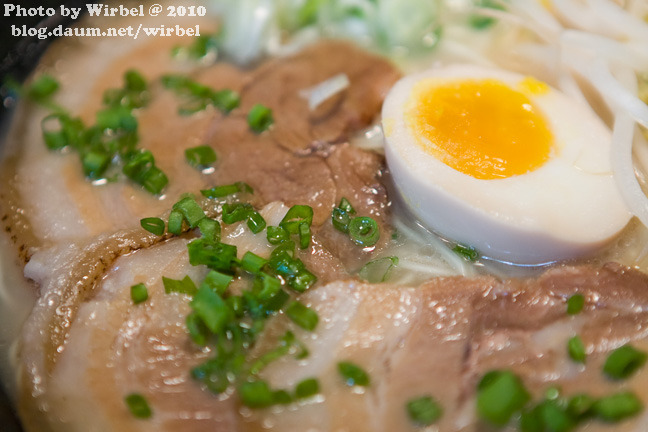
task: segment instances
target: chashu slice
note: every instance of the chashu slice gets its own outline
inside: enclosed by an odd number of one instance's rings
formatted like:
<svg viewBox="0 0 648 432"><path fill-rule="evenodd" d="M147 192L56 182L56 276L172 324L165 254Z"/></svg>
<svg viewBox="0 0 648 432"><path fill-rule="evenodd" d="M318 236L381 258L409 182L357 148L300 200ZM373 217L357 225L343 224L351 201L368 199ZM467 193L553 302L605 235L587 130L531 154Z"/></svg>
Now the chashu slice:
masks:
<svg viewBox="0 0 648 432"><path fill-rule="evenodd" d="M431 430L456 431L495 431L475 415L475 389L481 376L493 369L510 369L519 375L537 402L549 387L558 386L567 397L582 392L598 397L624 390L632 390L646 403L648 399L648 371L644 368L629 380L613 381L605 377L600 368L610 351L627 343L648 351L647 329L648 275L612 263L603 267L565 267L553 269L536 279L500 281L490 277L434 279L415 288L365 284L354 280L332 282L306 293L300 299L319 313L319 324L312 334L299 328L281 314L271 319L251 355L257 357L272 348L277 336L290 329L307 345L311 355L303 361L285 355L260 373L275 388L290 389L303 378L316 377L320 382L321 395L290 405L258 410L241 407L235 392L214 396L189 378L189 370L210 354L192 345L184 327L188 299L176 294L164 294L160 275L179 278L188 273L199 281L201 269L188 267L184 239L173 240L120 257L108 269L92 296L80 302L77 316L68 326L68 341L55 360L42 368L25 357L27 371L31 373L31 394L24 400L23 418L43 420L31 430L47 430L42 424L54 425L53 430L99 430L364 431L418 430L408 419L404 406L411 398L431 394L441 405L445 413ZM366 388L347 387L336 370L339 361L351 361L366 369L372 382ZM581 426L583 431L644 431L648 420L645 411L634 418L612 425L593 420ZM146 395L155 413L150 421L130 418L122 398L133 390ZM565 349L568 338L581 334L589 356L584 366L571 361ZM129 285L143 281L150 286L150 301L134 306L129 297ZM587 299L583 313L573 316L566 314L566 299L578 292ZM39 356L38 350L31 349L28 355ZM27 336L39 334L35 326Z"/></svg>
<svg viewBox="0 0 648 432"><path fill-rule="evenodd" d="M270 60L249 71L223 62L207 67L191 67L175 62L169 54L170 47L178 41L162 42L155 40L123 54L105 53L106 45L83 46L78 55L63 49L52 54L63 65L62 80L72 87L62 89L75 94L75 87L88 90L88 97L62 98L73 112L81 115L87 124L92 124L104 90L121 86L123 71L133 68L142 72L149 82L151 101L148 106L137 110L139 147L152 151L158 166L169 176L169 184L161 197L153 196L123 179L115 183L93 185L83 177L78 158L73 152L49 152L42 141L40 123L46 112L41 108L23 107L9 139L0 177L0 219L5 230L9 231L23 258L28 259L35 250L62 242L84 241L95 236L137 226L140 218L163 214L183 194L216 185L246 181L257 191L256 198L259 206L278 200L289 204L308 204L314 207L316 225L323 225L342 196L346 196L366 215L373 215L384 225L388 202L380 176L384 165L382 157L344 144L352 135L371 123L379 111L383 97L399 76L397 69L385 60L346 43L331 41L320 42L291 57ZM160 77L168 73L182 73L217 90L227 88L241 93L241 106L226 116L210 108L189 116L177 114L183 99L161 86ZM350 80L348 88L335 95L324 111L311 112L300 90L314 86L337 74L347 74ZM213 171L200 172L185 162L184 150L206 143L215 149L218 159ZM276 126L266 133L254 134L247 126L247 112L255 103L266 103L273 111ZM87 52L113 59L102 60L103 70L89 69ZM78 84L73 78L75 70L84 70ZM299 133L286 133L290 125L299 126ZM288 80L290 74L297 74L298 80Z"/></svg>

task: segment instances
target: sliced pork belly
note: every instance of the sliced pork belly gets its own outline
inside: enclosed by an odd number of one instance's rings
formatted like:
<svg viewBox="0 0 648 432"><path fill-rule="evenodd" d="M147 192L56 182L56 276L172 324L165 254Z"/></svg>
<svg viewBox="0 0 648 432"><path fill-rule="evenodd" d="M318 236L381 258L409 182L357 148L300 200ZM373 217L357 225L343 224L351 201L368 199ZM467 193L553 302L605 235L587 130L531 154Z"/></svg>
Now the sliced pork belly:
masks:
<svg viewBox="0 0 648 432"><path fill-rule="evenodd" d="M76 155L49 152L42 143L40 121L47 112L37 107L24 108L9 139L2 171L0 194L0 217L3 227L10 230L24 257L28 258L34 248L69 241L82 241L98 235L136 226L142 217L161 215L184 193L237 181L247 181L258 191L257 204L262 205L277 200L290 204L308 204L314 206L316 225L320 225L330 217L330 211L346 193L365 214L375 215L383 224L387 198L379 176L383 166L382 157L342 144L355 132L368 125L379 111L382 98L398 76L397 70L386 61L340 42L322 42L291 58L272 60L253 70L244 70L221 62L207 68L189 69L186 64L174 62L169 53L176 40L154 41L122 55L111 54L111 61L94 74L85 73L92 68L68 51L58 52L63 84L72 87L80 79L78 87L89 92L86 99L63 98L72 111L80 114L87 124L92 124L104 90L122 86L122 74L131 67L140 70L149 81L151 100L148 106L137 110L139 147L151 150L158 166L170 177L163 197L153 196L124 180L97 186L84 179ZM159 78L166 73L182 73L217 90L227 88L241 93L241 107L226 116L210 108L189 116L178 115L181 98L162 87ZM314 118L299 90L337 74L348 74L352 85L335 96L338 103ZM219 158L213 172L202 173L185 162L184 149L205 144L212 145ZM246 119L248 108L257 103L266 103L272 107L276 126L266 133L256 134L249 130ZM298 124L310 133L290 135L281 132L285 126ZM286 80L286 70L298 74L299 80ZM77 76L74 71L83 71L83 76Z"/></svg>
<svg viewBox="0 0 648 432"><path fill-rule="evenodd" d="M208 349L198 349L190 340L184 328L188 297L164 293L160 276L179 278L187 274L200 281L201 269L188 267L184 239L175 239L117 258L91 293L78 302L78 314L65 330L68 342L58 350L53 347L28 350L25 366L32 393L23 398L23 418L33 419L32 430L92 430L115 430L342 431L397 431L418 430L407 417L404 405L412 398L429 394L439 401L445 413L432 429L446 431L495 431L475 415L475 387L483 374L494 369L512 369L538 401L549 386L559 386L566 397L583 391L596 397L631 388L645 403L648 399L648 371L644 368L627 381L612 381L604 377L600 367L611 350L629 342L639 349L648 349L647 333L648 276L617 265L554 269L536 279L499 282L491 277L434 279L416 288L364 284L353 280L339 281L314 289L300 298L318 312L320 321L314 333L302 330L282 315L272 318L250 356L260 356L275 346L273 341L289 329L308 346L311 355L303 361L285 355L260 373L274 388L291 389L303 378L316 377L320 382L321 394L301 402L265 409L242 408L235 393L212 395L189 377L189 369L211 355ZM336 370L339 361L352 361L367 370L372 383L366 388L347 387ZM124 395L136 391L146 395L155 414L149 421L131 419L123 402ZM612 426L595 420L583 425L580 431L643 431L648 423L646 413ZM575 334L583 336L589 356L584 366L571 361L566 354L566 341ZM145 281L151 298L144 304L133 305L129 295L130 285ZM583 313L573 316L566 314L566 298L581 292L587 300ZM234 227L227 237L242 246L256 247ZM53 360L32 361L56 350ZM41 311L55 312L50 304L40 303ZM35 326L29 335L43 338Z"/></svg>

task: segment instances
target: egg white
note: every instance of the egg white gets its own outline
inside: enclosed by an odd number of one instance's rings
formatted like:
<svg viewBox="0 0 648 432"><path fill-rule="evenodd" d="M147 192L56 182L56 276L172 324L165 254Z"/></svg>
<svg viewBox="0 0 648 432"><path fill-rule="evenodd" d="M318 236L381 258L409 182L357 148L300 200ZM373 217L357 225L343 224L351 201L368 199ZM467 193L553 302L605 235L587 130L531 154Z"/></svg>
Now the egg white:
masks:
<svg viewBox="0 0 648 432"><path fill-rule="evenodd" d="M611 133L599 118L587 107L570 99L555 89L539 94L527 94L535 108L543 114L555 141L555 150L548 161L538 168L525 174L495 180L480 180L449 167L422 148L406 123L405 112L414 86L422 80L496 79L517 91L525 77L511 72L469 65L452 65L406 76L391 89L384 103L382 113L387 163L397 189L410 210L428 227L451 240L477 248L484 256L503 261L521 264L540 264L589 254L603 245L621 231L631 218L614 181L610 167Z"/></svg>

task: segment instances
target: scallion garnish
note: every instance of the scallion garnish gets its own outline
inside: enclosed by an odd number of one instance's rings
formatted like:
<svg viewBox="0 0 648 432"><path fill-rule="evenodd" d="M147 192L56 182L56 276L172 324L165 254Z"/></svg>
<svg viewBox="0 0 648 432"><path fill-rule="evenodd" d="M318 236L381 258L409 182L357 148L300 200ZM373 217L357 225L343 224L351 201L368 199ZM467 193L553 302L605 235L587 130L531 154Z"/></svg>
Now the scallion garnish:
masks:
<svg viewBox="0 0 648 432"><path fill-rule="evenodd" d="M345 361L338 363L338 371L341 376L344 380L347 385L352 386L363 386L365 387L370 385L370 380L369 376L366 371L359 366L351 362Z"/></svg>
<svg viewBox="0 0 648 432"><path fill-rule="evenodd" d="M221 296L206 286L202 286L196 293L190 304L193 310L211 332L219 335L224 328L233 318L232 312Z"/></svg>
<svg viewBox="0 0 648 432"><path fill-rule="evenodd" d="M265 106L260 104L255 104L250 110L247 118L250 129L256 133L260 133L264 131L270 127L274 122L272 111L271 109Z"/></svg>
<svg viewBox="0 0 648 432"><path fill-rule="evenodd" d="M147 401L144 396L138 393L132 393L127 395L124 400L126 405L133 416L139 419L146 419L152 417L152 411Z"/></svg>
<svg viewBox="0 0 648 432"><path fill-rule="evenodd" d="M340 202L339 207L334 208L332 212L332 223L335 228L341 232L348 233L348 226L351 219L351 215L357 213L351 204L348 199L343 197Z"/></svg>
<svg viewBox="0 0 648 432"><path fill-rule="evenodd" d="M165 228L165 224L163 220L159 218L155 217L150 217L148 218L144 218L140 220L140 224L142 228L156 235L160 236L164 234Z"/></svg>
<svg viewBox="0 0 648 432"><path fill-rule="evenodd" d="M319 381L315 378L308 378L301 381L296 385L295 390L295 398L300 399L308 398L318 394L320 390L319 385Z"/></svg>
<svg viewBox="0 0 648 432"><path fill-rule="evenodd" d="M221 296L224 295L230 283L232 282L233 278L232 276L212 270L205 276L200 288L206 287L212 290Z"/></svg>
<svg viewBox="0 0 648 432"><path fill-rule="evenodd" d="M285 312L288 317L299 326L304 329L312 332L316 327L319 321L319 318L316 312L312 309L304 305L298 301L293 301L286 307Z"/></svg>
<svg viewBox="0 0 648 432"><path fill-rule="evenodd" d="M295 205L290 208L282 220L279 226L285 229L289 234L299 234L299 227L303 222L309 226L312 224L313 216L313 211L312 207L305 205Z"/></svg>
<svg viewBox="0 0 648 432"><path fill-rule="evenodd" d="M193 281L189 276L185 276L182 280L177 280L165 277L162 277L163 284L165 289L165 293L169 294L172 293L177 293L190 295L194 295L197 291L196 285Z"/></svg>
<svg viewBox="0 0 648 432"><path fill-rule="evenodd" d="M260 232L266 228L266 221L259 212L255 211L251 211L248 215L247 220L247 225L252 233L256 234Z"/></svg>
<svg viewBox="0 0 648 432"><path fill-rule="evenodd" d="M199 221L197 226L201 233L202 237L208 240L216 241L220 241L221 235L221 228L220 223L216 220L206 217Z"/></svg>
<svg viewBox="0 0 648 432"><path fill-rule="evenodd" d="M208 330L198 315L194 312L187 315L186 322L187 329L192 340L195 343L202 346L206 345L208 336Z"/></svg>
<svg viewBox="0 0 648 432"><path fill-rule="evenodd" d="M251 408L264 408L275 404L276 400L274 396L273 392L267 382L262 380L257 380L255 381L250 381L242 383L238 388L238 393L241 400L242 404Z"/></svg>
<svg viewBox="0 0 648 432"><path fill-rule="evenodd" d="M172 210L169 215L168 222L168 231L173 234L178 235L182 233L183 226L182 228L184 218L182 213L178 210Z"/></svg>
<svg viewBox="0 0 648 432"><path fill-rule="evenodd" d="M57 80L50 75L44 74L39 77L28 86L26 90L26 96L33 101L40 103L45 102L59 90L60 86Z"/></svg>
<svg viewBox="0 0 648 432"><path fill-rule="evenodd" d="M192 80L187 77L179 75L167 75L162 77L162 83L166 88L174 91L179 94L188 98L184 105L178 110L181 115L192 114L205 108L210 104L225 113L228 113L240 104L240 96L234 91L227 89L217 91L209 87Z"/></svg>
<svg viewBox="0 0 648 432"><path fill-rule="evenodd" d="M147 287L142 283L140 283L135 285L131 286L130 290L131 298L134 304L138 304L143 302L148 299L148 292Z"/></svg>
<svg viewBox="0 0 648 432"><path fill-rule="evenodd" d="M277 245L285 241L289 240L290 237L288 233L284 228L276 226L268 226L266 232L267 239L269 243L273 245Z"/></svg>
<svg viewBox="0 0 648 432"><path fill-rule="evenodd" d="M254 211L252 206L247 203L235 203L231 204L227 203L222 206L222 219L223 223L228 224L232 224L236 222L242 221L247 219L251 212Z"/></svg>
<svg viewBox="0 0 648 432"><path fill-rule="evenodd" d="M195 228L201 220L206 217L204 212L201 206L197 203L193 197L187 196L179 201L173 205L173 209L179 211L183 216L184 220L186 220L190 228Z"/></svg>
<svg viewBox="0 0 648 432"><path fill-rule="evenodd" d="M240 193L253 193L253 189L247 183L243 182L238 182L229 185L217 186L210 189L200 190L202 195L208 198L222 198L233 194Z"/></svg>
<svg viewBox="0 0 648 432"><path fill-rule="evenodd" d="M583 308L585 303L585 297L581 294L575 294L567 299L567 312L569 315L573 315L577 314L581 312Z"/></svg>
<svg viewBox="0 0 648 432"><path fill-rule="evenodd" d="M189 148L185 150L185 157L188 163L192 166L201 169L207 167L216 162L217 158L215 151L211 147L206 145Z"/></svg>
<svg viewBox="0 0 648 432"><path fill-rule="evenodd" d="M477 411L480 417L495 425L502 426L506 424L516 412L519 412L530 399L529 394L518 377L510 371L494 371L484 376L478 387L477 400Z"/></svg>
<svg viewBox="0 0 648 432"><path fill-rule="evenodd" d="M261 268L269 261L249 251L247 251L243 256L240 263L241 268L251 273L258 273L261 269Z"/></svg>
<svg viewBox="0 0 648 432"><path fill-rule="evenodd" d="M349 230L349 238L357 244L364 247L374 246L378 241L380 237L380 231L377 222L373 219L369 217L357 217L350 220L348 228Z"/></svg>
<svg viewBox="0 0 648 432"><path fill-rule="evenodd" d="M473 247L460 244L456 244L452 250L457 254L466 260L472 262L476 262L479 257L479 252Z"/></svg>
<svg viewBox="0 0 648 432"><path fill-rule="evenodd" d="M438 403L438 402L428 395L409 400L406 405L406 410L411 421L417 424L425 426L431 425L441 417L443 413L442 407Z"/></svg>
<svg viewBox="0 0 648 432"><path fill-rule="evenodd" d="M571 359L577 362L585 363L586 359L586 353L584 344L581 338L577 335L569 339L567 346L568 352Z"/></svg>
<svg viewBox="0 0 648 432"><path fill-rule="evenodd" d="M203 238L200 238L189 243L188 246L190 265L205 265L213 270L224 272L228 272L232 271L232 264L236 258L237 250L236 246L226 244L221 242L217 242Z"/></svg>
<svg viewBox="0 0 648 432"><path fill-rule="evenodd" d="M603 397L596 401L592 407L592 409L595 415L605 421L612 422L618 422L627 418L634 416L643 410L643 405L641 401L634 393L626 391Z"/></svg>
<svg viewBox="0 0 648 432"><path fill-rule="evenodd" d="M611 352L604 364L603 369L604 373L609 377L615 379L626 379L632 375L645 364L647 358L647 354L634 348L630 345L625 345Z"/></svg>

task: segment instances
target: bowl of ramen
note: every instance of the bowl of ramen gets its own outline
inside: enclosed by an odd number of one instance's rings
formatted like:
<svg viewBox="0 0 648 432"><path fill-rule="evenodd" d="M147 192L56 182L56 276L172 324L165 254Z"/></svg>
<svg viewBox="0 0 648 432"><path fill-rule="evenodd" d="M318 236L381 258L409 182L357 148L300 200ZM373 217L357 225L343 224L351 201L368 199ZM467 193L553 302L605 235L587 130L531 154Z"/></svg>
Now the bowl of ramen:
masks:
<svg viewBox="0 0 648 432"><path fill-rule="evenodd" d="M87 5L82 18L63 29L26 82L10 86L16 104L2 143L0 165L2 380L25 431L573 431L645 431L648 427L648 314L648 199L645 194L648 159L648 5L641 1L587 1L253 0L213 2Z"/></svg>

